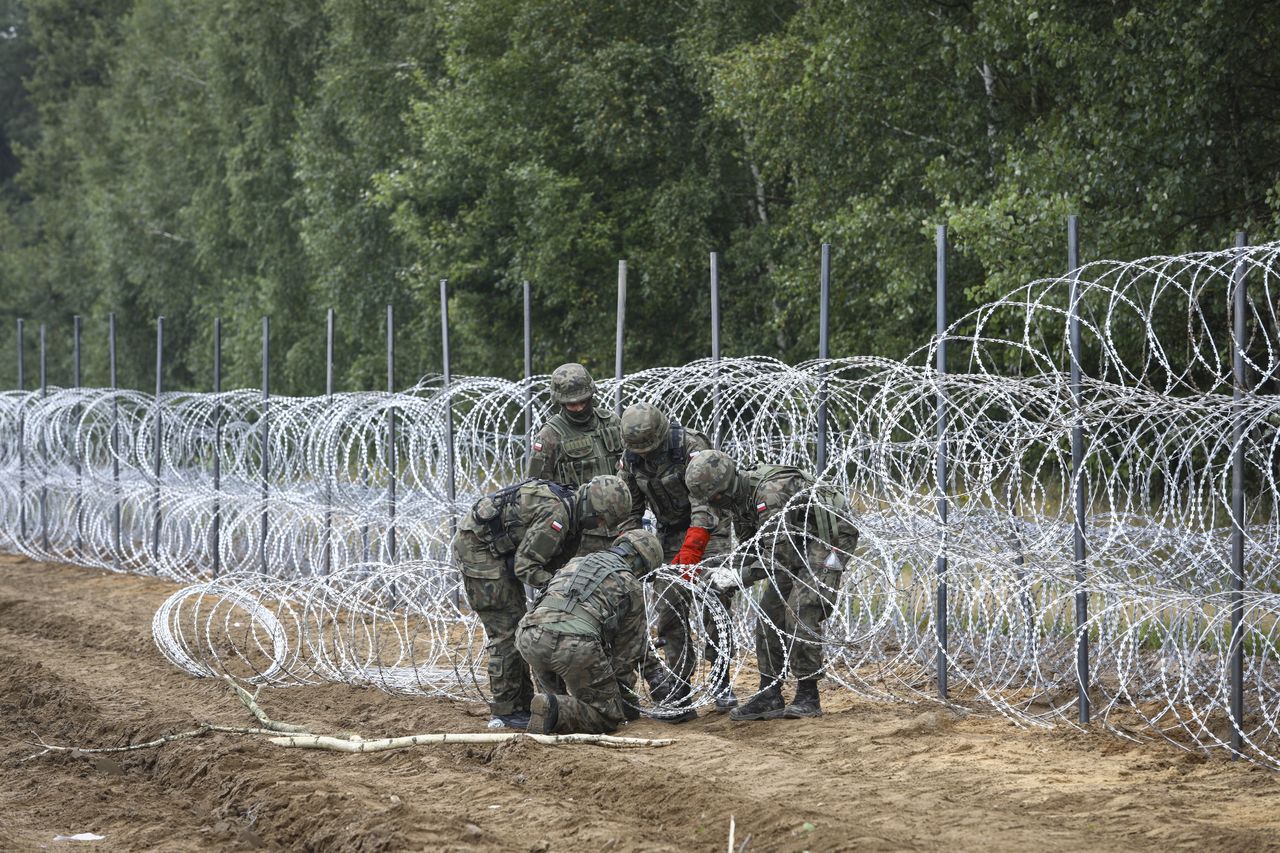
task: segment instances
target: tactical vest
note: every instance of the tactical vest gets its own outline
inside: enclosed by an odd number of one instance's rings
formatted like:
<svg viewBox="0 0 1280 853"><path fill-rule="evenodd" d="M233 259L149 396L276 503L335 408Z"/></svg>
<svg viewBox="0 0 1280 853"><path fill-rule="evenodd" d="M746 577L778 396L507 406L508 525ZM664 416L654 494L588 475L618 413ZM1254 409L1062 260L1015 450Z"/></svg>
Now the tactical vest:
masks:
<svg viewBox="0 0 1280 853"><path fill-rule="evenodd" d="M661 530L690 526L691 506L689 494L684 478L688 460L685 429L678 423L672 422L666 452L656 461L629 450L624 453L623 464L632 472L637 486L647 499Z"/></svg>
<svg viewBox="0 0 1280 853"><path fill-rule="evenodd" d="M585 430L574 424L562 412L554 415L545 423L557 433L560 444L555 476L559 482L577 486L583 485L596 476L616 473L617 464L623 448L620 424L615 414L610 411L597 409L595 413L595 429Z"/></svg>
<svg viewBox="0 0 1280 853"><path fill-rule="evenodd" d="M833 486L826 484L819 484L813 489L815 504L808 508L807 513L802 510L801 515L807 515L814 525L816 533L821 540L831 545L837 544L837 537L840 531L839 511L847 506L847 502L842 494ZM815 482L813 476L799 468L776 465L760 465L753 469L753 473L760 472L761 476L753 482L753 505L755 500L754 495L762 484L781 477L797 477L803 480L807 486L813 486ZM758 528L758 524L755 520L759 515L754 506L744 509L753 528Z"/></svg>
<svg viewBox="0 0 1280 853"><path fill-rule="evenodd" d="M578 559L574 571L556 575L535 600L533 610L525 619L525 624L551 625L556 633L600 636L605 621L612 610L602 598L595 597L595 593L608 577L619 572L630 571L629 551L615 547Z"/></svg>
<svg viewBox="0 0 1280 853"><path fill-rule="evenodd" d="M531 478L502 489L477 501L471 509L472 516L486 528L486 539L492 553L500 557L514 554L520 541L511 530L526 523L518 515L520 490L528 484L539 484L547 487L562 504L569 519L571 535L568 541L573 547L564 549L569 555L577 550L580 532L576 517L576 491L570 487L554 482Z"/></svg>

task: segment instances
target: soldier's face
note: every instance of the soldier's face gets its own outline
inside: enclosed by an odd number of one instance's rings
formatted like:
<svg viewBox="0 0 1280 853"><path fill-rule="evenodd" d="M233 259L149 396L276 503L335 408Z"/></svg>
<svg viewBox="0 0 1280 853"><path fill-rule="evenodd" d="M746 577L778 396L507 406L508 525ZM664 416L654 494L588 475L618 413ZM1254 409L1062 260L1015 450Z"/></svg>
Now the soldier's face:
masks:
<svg viewBox="0 0 1280 853"><path fill-rule="evenodd" d="M563 404L563 408L567 411L573 413L580 413L586 410L589 404L589 399L576 402L568 403Z"/></svg>

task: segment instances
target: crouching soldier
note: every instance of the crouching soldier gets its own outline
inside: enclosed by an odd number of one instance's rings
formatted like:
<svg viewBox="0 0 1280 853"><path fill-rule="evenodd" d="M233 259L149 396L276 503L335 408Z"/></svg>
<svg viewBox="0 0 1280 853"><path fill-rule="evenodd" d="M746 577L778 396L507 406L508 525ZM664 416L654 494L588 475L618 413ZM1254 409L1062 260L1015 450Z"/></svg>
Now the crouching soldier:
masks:
<svg viewBox="0 0 1280 853"><path fill-rule="evenodd" d="M636 529L622 534L608 550L577 558L553 578L517 629L516 647L531 668L541 692L533 697L528 730L535 733L607 733L616 730L625 720L638 718L634 690L636 670L646 644L647 621L640 578L662 563L662 548L654 533Z"/></svg>
<svg viewBox="0 0 1280 853"><path fill-rule="evenodd" d="M709 451L697 454L686 468L686 482L695 505L717 509L722 519L731 521L743 542L765 531L757 543L758 553L771 556L773 566L748 562L739 572L722 569L713 574L712 585L719 589L732 589L768 578L760 606L765 618L757 620L755 632L757 661L761 676L761 690L750 701L729 713L732 720L755 720L820 716L818 682L823 670L822 623L830 616L846 560L856 547L858 532L849 520L845 498L829 487L816 486L811 475L791 466L761 465L741 471L726 453ZM790 673L799 681L794 700L788 704L783 699L780 680ZM812 498L788 505L794 495L810 490Z"/></svg>
<svg viewBox="0 0 1280 853"><path fill-rule="evenodd" d="M528 480L505 488L479 500L460 522L452 549L456 568L460 571L467 600L483 624L487 639L489 689L492 694L490 728L524 728L528 722L532 686L528 670L515 647L515 630L526 609L525 583L539 590L574 556L584 531L621 524L630 509L630 492L617 476L603 475L576 489L543 480Z"/></svg>

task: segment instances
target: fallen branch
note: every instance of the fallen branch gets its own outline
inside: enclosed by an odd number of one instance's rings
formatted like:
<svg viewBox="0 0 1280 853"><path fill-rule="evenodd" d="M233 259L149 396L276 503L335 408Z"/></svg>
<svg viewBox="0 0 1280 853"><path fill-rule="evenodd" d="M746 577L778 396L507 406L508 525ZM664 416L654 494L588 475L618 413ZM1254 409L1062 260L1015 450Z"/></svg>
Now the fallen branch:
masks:
<svg viewBox="0 0 1280 853"><path fill-rule="evenodd" d="M256 698L261 689L261 684L252 696L239 685L228 675L223 674L223 679L231 686L247 709L260 721L265 728L275 732L301 734L311 734L306 727L287 723L276 722L267 716L257 703Z"/></svg>
<svg viewBox="0 0 1280 853"><path fill-rule="evenodd" d="M595 745L610 748L628 748L661 747L674 743L673 739L644 739L595 734L545 735L516 732L502 733L425 734L369 740L354 738L348 739L316 735L277 737L270 738L270 742L278 746L307 749L321 749L351 753L376 752L422 745L463 744L492 744L525 739L544 745Z"/></svg>
<svg viewBox="0 0 1280 853"><path fill-rule="evenodd" d="M49 744L37 735L35 743L43 748L42 751L26 757L23 761L38 757L52 751L63 752L75 752L87 754L124 752L158 747L174 741L202 736L211 733L220 733L276 736L278 732L266 729L247 727L235 727L204 723L194 729L170 734L150 741L118 747L104 747L90 748Z"/></svg>

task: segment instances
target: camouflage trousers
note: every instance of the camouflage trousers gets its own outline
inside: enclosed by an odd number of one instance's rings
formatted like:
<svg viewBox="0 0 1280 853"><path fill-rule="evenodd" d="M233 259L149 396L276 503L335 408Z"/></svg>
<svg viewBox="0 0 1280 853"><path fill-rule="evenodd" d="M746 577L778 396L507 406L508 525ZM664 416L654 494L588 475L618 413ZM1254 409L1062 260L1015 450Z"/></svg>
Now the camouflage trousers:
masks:
<svg viewBox="0 0 1280 853"><path fill-rule="evenodd" d="M794 534L788 540L780 539L774 552L777 562L765 575L765 586L759 605L766 620L758 620L755 633L757 661L761 675L769 679L791 675L798 679L818 678L824 669L823 638L822 625L831 614L843 569L825 567L824 563L831 551L827 545L812 537ZM852 551L853 543L841 541L842 549ZM837 554L843 564L847 557Z"/></svg>
<svg viewBox="0 0 1280 853"><path fill-rule="evenodd" d="M480 539L470 532L462 529L454 539L453 550L455 564L462 575L463 588L470 607L477 615L485 628L491 714L504 715L528 711L532 695L532 683L526 665L515 647L515 629L528 608L524 585L516 580L505 559L494 556Z"/></svg>
<svg viewBox="0 0 1280 853"><path fill-rule="evenodd" d="M677 702L683 700L690 690L689 680L697 665L698 657L690 630L690 612L693 597L691 592L677 580L659 577L652 583L654 594L653 621L661 659L650 649L646 651L641 673L652 686L665 682L669 688L665 702ZM686 533L685 527L665 530L661 536L665 562L673 559L682 546ZM703 650L703 658L712 664L716 661L721 650L721 639L715 622L705 623L707 642ZM724 537L714 537L709 544L704 559L704 569L712 565L729 549ZM707 594L715 594L724 609L731 612L734 590L713 593L708 589ZM724 649L731 658L733 650ZM725 643L731 642L731 637L725 637Z"/></svg>
<svg viewBox="0 0 1280 853"><path fill-rule="evenodd" d="M539 691L555 695L558 703L558 714L553 733L607 733L615 731L627 717L624 692L634 705L630 681L634 674L619 674L598 637L591 635L561 634L544 625L520 627L517 633L516 646L533 673Z"/></svg>

